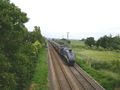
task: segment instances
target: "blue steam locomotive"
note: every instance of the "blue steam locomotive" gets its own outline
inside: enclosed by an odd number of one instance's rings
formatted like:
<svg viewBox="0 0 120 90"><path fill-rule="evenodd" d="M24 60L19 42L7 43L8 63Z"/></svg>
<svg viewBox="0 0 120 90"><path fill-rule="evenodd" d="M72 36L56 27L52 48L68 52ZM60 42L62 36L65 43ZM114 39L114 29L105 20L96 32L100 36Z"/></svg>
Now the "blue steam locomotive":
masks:
<svg viewBox="0 0 120 90"><path fill-rule="evenodd" d="M64 57L68 65L73 66L74 66L75 60L75 55L72 50L72 49L69 48L64 46L65 45L60 45L54 41L50 41L53 46L58 53L63 57Z"/></svg>

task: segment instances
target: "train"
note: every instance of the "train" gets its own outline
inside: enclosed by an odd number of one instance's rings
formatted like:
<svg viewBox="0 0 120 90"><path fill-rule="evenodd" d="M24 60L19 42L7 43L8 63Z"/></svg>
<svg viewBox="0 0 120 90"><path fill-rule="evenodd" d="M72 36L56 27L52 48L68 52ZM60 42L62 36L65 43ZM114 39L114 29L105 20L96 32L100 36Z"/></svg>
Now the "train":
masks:
<svg viewBox="0 0 120 90"><path fill-rule="evenodd" d="M61 45L52 40L50 42L55 49L60 55L60 56L64 57L63 58L69 66L74 66L75 60L75 55L71 48L69 48L63 45Z"/></svg>

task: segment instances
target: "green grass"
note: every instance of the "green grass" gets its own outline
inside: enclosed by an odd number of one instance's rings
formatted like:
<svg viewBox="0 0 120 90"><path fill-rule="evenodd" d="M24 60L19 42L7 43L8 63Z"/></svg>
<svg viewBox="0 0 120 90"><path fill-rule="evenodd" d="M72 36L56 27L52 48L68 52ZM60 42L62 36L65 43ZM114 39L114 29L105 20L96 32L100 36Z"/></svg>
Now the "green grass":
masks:
<svg viewBox="0 0 120 90"><path fill-rule="evenodd" d="M48 74L48 70L47 57L47 50L44 48L43 47L40 51L39 58L36 69L35 73L32 79L30 88L32 88L32 90L48 90L48 79L47 81Z"/></svg>
<svg viewBox="0 0 120 90"><path fill-rule="evenodd" d="M79 49L84 49L85 47L85 45L83 41L75 40L71 40L71 47L73 47L74 49L81 48Z"/></svg>
<svg viewBox="0 0 120 90"><path fill-rule="evenodd" d="M77 45L81 46L84 46L84 44L85 46L84 41L76 40L71 40L71 44L74 46L79 46Z"/></svg>
<svg viewBox="0 0 120 90"><path fill-rule="evenodd" d="M84 43L83 41L73 40L72 42L71 40L71 45L73 49L77 55L78 56L83 56L89 59L91 59L101 61L107 61L120 60L120 56L119 52L112 51L108 51L104 50L102 51L95 49L96 50L88 49L87 48Z"/></svg>
<svg viewBox="0 0 120 90"><path fill-rule="evenodd" d="M91 50L81 50L83 51L78 51L75 53L82 55L86 56L86 57L94 59L99 61L103 60L101 61L109 61L116 60L120 60L120 54L116 52L110 51L105 51Z"/></svg>
<svg viewBox="0 0 120 90"><path fill-rule="evenodd" d="M103 49L102 51L101 51L97 49L93 49L89 48L86 46L85 45L83 41L73 40L71 42L71 46L74 51L76 55L76 62L88 73L97 81L107 90L113 90L117 88L120 88L120 70L119 72L120 68L120 56L119 52L113 51L108 51Z"/></svg>

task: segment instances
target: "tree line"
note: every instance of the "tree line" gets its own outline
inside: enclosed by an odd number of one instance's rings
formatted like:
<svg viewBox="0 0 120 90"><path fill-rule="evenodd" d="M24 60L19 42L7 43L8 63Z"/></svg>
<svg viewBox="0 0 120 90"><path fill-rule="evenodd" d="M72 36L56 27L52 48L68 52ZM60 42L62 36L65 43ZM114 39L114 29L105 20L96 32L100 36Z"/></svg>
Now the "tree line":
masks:
<svg viewBox="0 0 120 90"><path fill-rule="evenodd" d="M35 26L33 31L31 32L28 31L24 24L29 20L26 13L22 12L21 9L16 6L8 0L0 0L0 89L3 90L25 90L25 89L32 77L34 73L40 49L43 45L45 42L43 36L41 35L40 28L39 26Z"/></svg>
<svg viewBox="0 0 120 90"><path fill-rule="evenodd" d="M96 41L95 42L94 37L89 37L86 39L85 40L85 44L90 47L95 46L98 48L101 47L105 49L114 50L112 49L116 50L120 50L120 36L119 35L112 37L112 35L107 36L106 34L105 36L101 37Z"/></svg>

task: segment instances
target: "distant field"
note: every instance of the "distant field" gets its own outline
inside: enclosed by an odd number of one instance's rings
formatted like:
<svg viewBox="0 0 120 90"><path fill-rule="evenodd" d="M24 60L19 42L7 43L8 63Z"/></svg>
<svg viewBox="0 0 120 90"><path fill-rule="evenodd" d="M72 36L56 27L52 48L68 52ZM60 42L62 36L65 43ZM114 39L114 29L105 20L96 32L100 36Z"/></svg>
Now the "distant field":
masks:
<svg viewBox="0 0 120 90"><path fill-rule="evenodd" d="M105 61L119 60L120 60L120 53L118 52L113 51L115 52L112 51L104 51L94 50L86 49L84 43L85 42L79 41L72 41L71 44L74 50L77 55L86 56L88 58L96 60L98 60L102 61L100 60Z"/></svg>
<svg viewBox="0 0 120 90"><path fill-rule="evenodd" d="M95 60L104 61L109 61L116 60L120 60L120 54L116 52L108 51L104 51L90 50L83 50L81 51L80 51L75 52L79 55L83 55L89 58L91 58Z"/></svg>
<svg viewBox="0 0 120 90"><path fill-rule="evenodd" d="M78 46L84 46L85 45L83 41L75 40L71 40L71 44L74 46L80 45Z"/></svg>
<svg viewBox="0 0 120 90"><path fill-rule="evenodd" d="M110 51L102 49L103 50L99 50L95 48L96 49L89 48L86 46L85 45L83 41L73 40L71 42L71 46L76 55L76 63L78 64L88 73L95 79L107 90L120 90L120 53L115 51Z"/></svg>

